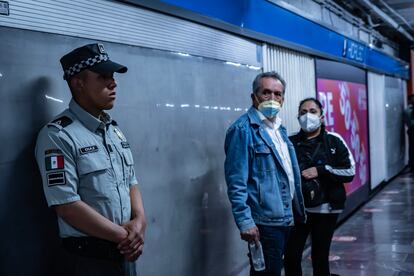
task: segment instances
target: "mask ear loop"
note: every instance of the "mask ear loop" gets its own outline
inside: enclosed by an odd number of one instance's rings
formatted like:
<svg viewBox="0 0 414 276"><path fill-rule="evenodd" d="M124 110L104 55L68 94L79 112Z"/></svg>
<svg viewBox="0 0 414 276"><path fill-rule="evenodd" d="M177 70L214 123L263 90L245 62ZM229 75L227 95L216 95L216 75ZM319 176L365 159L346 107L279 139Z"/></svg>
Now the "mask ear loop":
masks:
<svg viewBox="0 0 414 276"><path fill-rule="evenodd" d="M321 126L324 124L325 120L324 114L322 113L319 117L321 122Z"/></svg>

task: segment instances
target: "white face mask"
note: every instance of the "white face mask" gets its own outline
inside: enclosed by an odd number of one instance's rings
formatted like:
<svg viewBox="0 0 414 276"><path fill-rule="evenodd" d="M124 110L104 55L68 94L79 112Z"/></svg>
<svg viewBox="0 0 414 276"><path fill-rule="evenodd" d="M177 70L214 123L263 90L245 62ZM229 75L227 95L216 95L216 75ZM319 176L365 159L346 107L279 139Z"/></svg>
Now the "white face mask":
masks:
<svg viewBox="0 0 414 276"><path fill-rule="evenodd" d="M307 113L299 117L299 123L303 131L308 132L306 133L312 132L318 129L321 125L321 118L317 115L311 113Z"/></svg>

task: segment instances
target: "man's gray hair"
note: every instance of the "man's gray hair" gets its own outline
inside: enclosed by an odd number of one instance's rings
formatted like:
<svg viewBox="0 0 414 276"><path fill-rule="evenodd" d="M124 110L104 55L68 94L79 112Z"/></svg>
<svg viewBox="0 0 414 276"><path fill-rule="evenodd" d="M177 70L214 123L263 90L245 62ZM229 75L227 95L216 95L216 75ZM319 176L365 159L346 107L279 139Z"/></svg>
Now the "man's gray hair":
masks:
<svg viewBox="0 0 414 276"><path fill-rule="evenodd" d="M254 80L252 85L252 89L253 93L257 93L261 86L261 79L266 78L272 78L281 82L284 88L283 89L283 94L284 94L286 86L286 82L285 81L277 72L273 71L269 72L266 72L258 74Z"/></svg>

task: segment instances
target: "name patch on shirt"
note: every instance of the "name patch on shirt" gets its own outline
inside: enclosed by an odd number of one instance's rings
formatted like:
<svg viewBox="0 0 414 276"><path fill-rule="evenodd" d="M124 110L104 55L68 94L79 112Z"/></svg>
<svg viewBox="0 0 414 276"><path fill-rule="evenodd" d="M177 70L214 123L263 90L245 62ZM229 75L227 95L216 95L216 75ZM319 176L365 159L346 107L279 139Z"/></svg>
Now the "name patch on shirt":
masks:
<svg viewBox="0 0 414 276"><path fill-rule="evenodd" d="M95 145L90 146L81 148L79 149L81 150L79 150L82 155L84 154L93 153L91 152L96 152L98 151L98 147Z"/></svg>
<svg viewBox="0 0 414 276"><path fill-rule="evenodd" d="M130 146L128 142L121 142L121 146L124 148L130 148Z"/></svg>
<svg viewBox="0 0 414 276"><path fill-rule="evenodd" d="M64 185L66 184L65 177L65 172L52 172L54 173L49 173L47 174L47 178L48 186Z"/></svg>

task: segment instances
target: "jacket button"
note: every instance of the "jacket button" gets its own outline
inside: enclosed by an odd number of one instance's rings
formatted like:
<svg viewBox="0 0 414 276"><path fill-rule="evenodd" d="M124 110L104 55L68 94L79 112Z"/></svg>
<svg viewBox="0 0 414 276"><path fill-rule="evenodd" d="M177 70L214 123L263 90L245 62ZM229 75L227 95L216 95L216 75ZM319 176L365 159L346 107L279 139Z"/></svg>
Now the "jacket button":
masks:
<svg viewBox="0 0 414 276"><path fill-rule="evenodd" d="M286 203L285 208L288 208L289 206L289 204L287 204Z"/></svg>

